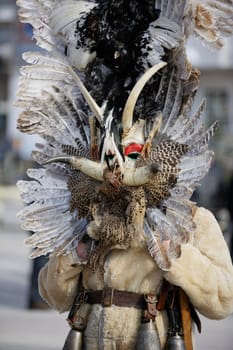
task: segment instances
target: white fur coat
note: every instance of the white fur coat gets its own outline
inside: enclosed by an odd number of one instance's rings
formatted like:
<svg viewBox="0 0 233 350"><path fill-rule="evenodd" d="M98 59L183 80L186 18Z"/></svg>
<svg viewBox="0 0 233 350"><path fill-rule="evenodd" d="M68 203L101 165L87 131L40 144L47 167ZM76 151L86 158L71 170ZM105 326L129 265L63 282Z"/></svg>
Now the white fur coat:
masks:
<svg viewBox="0 0 233 350"><path fill-rule="evenodd" d="M84 265L75 264L72 254L64 256L52 256L46 266L41 270L39 278L40 292L43 298L54 308L61 312L67 311L71 306L76 293L79 273L83 270L83 284L86 289L96 290L108 287L140 293L157 293L164 278L172 284L179 286L185 291L195 308L202 314L211 319L222 319L233 312L233 267L228 249L217 221L209 211L203 208L197 208L194 218L196 229L194 235L187 244L182 245L180 257L172 262L169 272L163 272L158 268L146 249L132 248L124 251L120 250L114 250L108 255L104 266L105 270L104 277L98 270L94 273ZM113 344L119 344L119 349L134 349L135 339L140 323L141 311L133 308L125 308L114 306L105 309L100 305L86 305L80 310L88 321L84 335L87 349L112 349ZM164 347L167 331L167 319L165 313L161 312L155 317L162 348Z"/></svg>

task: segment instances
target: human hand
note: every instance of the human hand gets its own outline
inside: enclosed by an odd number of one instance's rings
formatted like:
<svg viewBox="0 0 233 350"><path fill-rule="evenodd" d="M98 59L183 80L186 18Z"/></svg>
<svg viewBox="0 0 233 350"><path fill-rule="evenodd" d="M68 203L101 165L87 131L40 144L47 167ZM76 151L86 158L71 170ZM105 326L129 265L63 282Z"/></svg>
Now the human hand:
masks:
<svg viewBox="0 0 233 350"><path fill-rule="evenodd" d="M78 244L77 248L76 246L76 251L79 259L81 260L79 261L86 260L87 260L89 255L89 244L85 242L85 243L81 241Z"/></svg>
<svg viewBox="0 0 233 350"><path fill-rule="evenodd" d="M81 240L78 244L76 248L76 252L78 256L79 261L82 263L87 263L88 260L90 256L90 254L93 248L94 242L93 240L89 238L90 239Z"/></svg>

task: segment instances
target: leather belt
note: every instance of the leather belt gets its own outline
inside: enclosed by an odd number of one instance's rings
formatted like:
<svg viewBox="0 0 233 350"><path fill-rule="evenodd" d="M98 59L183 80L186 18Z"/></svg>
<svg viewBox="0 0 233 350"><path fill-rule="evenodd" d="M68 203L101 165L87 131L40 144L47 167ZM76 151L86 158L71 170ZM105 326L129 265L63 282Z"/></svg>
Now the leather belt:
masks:
<svg viewBox="0 0 233 350"><path fill-rule="evenodd" d="M111 288L106 288L102 290L92 291L84 290L83 293L83 298L84 302L91 304L100 304L105 307L109 307L113 305L124 307L132 307L140 309L145 309L146 307L146 297L145 295L132 292L116 290Z"/></svg>

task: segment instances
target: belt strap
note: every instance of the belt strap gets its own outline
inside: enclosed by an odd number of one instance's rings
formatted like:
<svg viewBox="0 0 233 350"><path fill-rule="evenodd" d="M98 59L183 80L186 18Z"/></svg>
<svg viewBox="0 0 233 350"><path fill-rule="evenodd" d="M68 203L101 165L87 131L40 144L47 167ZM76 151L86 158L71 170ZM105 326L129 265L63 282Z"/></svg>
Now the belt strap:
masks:
<svg viewBox="0 0 233 350"><path fill-rule="evenodd" d="M100 304L105 307L109 307L113 305L124 307L132 307L140 309L145 309L146 307L146 302L144 294L140 294L132 292L116 290L111 288L106 288L102 290L92 291L85 290L84 293L84 300L86 303L93 304Z"/></svg>

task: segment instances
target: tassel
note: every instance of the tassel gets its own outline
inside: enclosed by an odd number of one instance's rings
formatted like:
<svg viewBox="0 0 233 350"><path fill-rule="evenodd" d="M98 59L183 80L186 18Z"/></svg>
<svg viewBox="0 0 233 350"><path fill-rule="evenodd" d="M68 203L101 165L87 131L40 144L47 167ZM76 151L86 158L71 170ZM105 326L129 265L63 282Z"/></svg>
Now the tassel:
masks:
<svg viewBox="0 0 233 350"><path fill-rule="evenodd" d="M82 350L82 332L78 331L74 329L71 329L68 334L63 347L63 350Z"/></svg>
<svg viewBox="0 0 233 350"><path fill-rule="evenodd" d="M138 333L137 341L136 346L136 350L160 350L161 348L160 342L157 330L155 323L151 320L149 322L141 323L141 326Z"/></svg>

